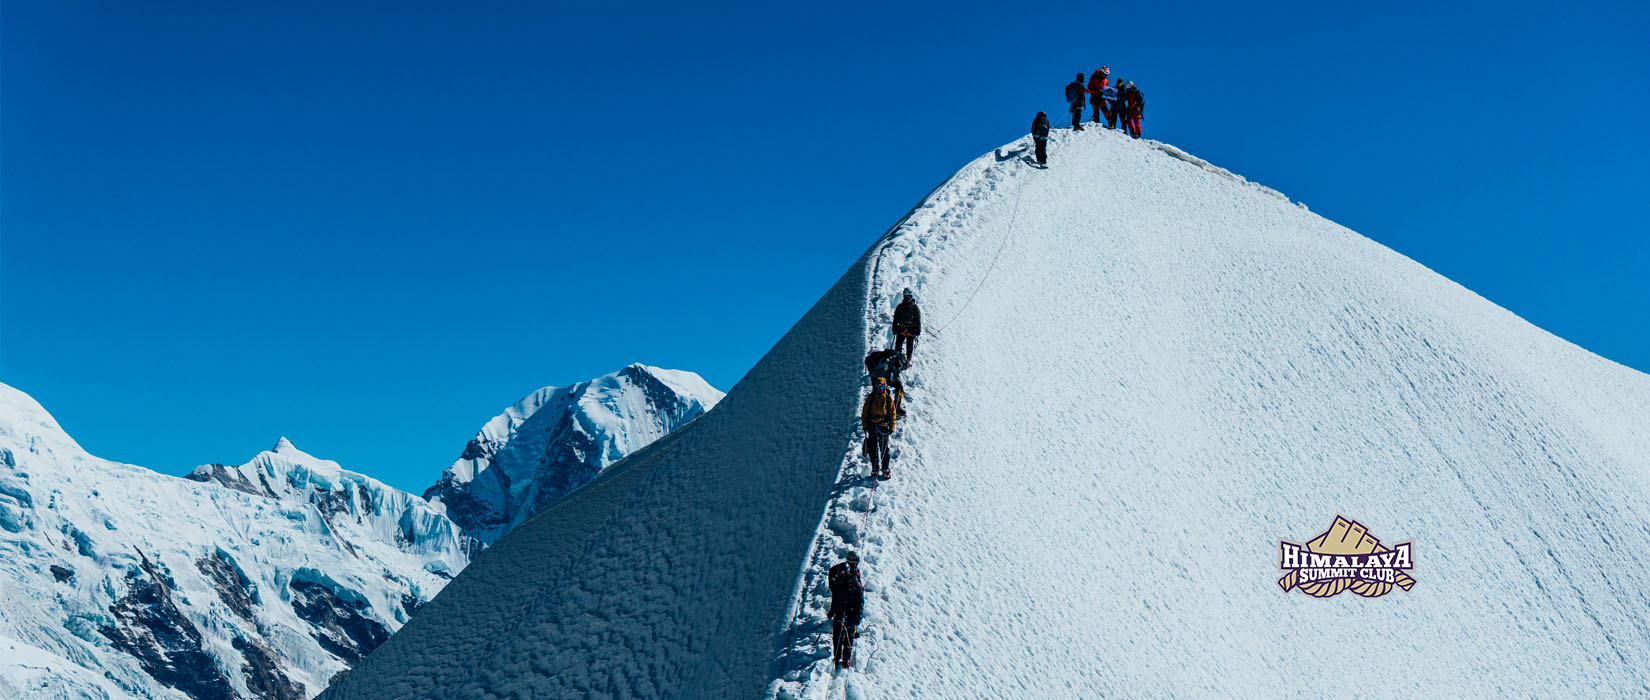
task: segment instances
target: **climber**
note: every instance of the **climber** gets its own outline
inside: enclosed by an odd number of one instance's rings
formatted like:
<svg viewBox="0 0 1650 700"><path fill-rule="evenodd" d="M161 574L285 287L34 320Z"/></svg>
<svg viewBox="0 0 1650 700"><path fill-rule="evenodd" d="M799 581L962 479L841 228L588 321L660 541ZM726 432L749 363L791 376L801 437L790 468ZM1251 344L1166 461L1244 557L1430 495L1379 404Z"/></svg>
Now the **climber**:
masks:
<svg viewBox="0 0 1650 700"><path fill-rule="evenodd" d="M828 582L831 598L828 616L832 623L832 643L833 662L836 668L852 667L852 644L859 634L857 628L861 620L864 600L862 584L858 567L859 555L851 550L845 555L845 561L834 565L828 572Z"/></svg>
<svg viewBox="0 0 1650 700"><path fill-rule="evenodd" d="M865 357L865 364L868 374L873 378L883 378L893 390L897 416L902 418L906 415L903 406L903 385L900 378L900 373L908 366L905 361L903 355L897 351L884 349L871 352Z"/></svg>
<svg viewBox="0 0 1650 700"><path fill-rule="evenodd" d="M1082 131L1081 116L1085 100L1084 96L1087 92L1084 82L1084 75L1078 72L1074 81L1065 87L1065 97L1068 103L1072 121L1072 127L1074 131Z"/></svg>
<svg viewBox="0 0 1650 700"><path fill-rule="evenodd" d="M1102 90L1098 97L1099 105L1103 111L1108 129L1115 129L1120 116L1118 109L1119 91L1117 84L1108 84Z"/></svg>
<svg viewBox="0 0 1650 700"><path fill-rule="evenodd" d="M1035 155L1036 163L1040 165L1046 165L1047 159L1047 143L1050 130L1049 120L1044 112L1039 112L1034 119L1031 129L1031 133L1035 144Z"/></svg>
<svg viewBox="0 0 1650 700"><path fill-rule="evenodd" d="M884 481L891 478L890 467L889 437L895 428L897 409L888 389L887 379L878 377L873 379L872 391L868 394L862 406L861 419L866 438L863 448L871 466L871 476Z"/></svg>
<svg viewBox="0 0 1650 700"><path fill-rule="evenodd" d="M1126 130L1127 126L1126 111L1126 92L1124 88L1128 81L1118 80L1113 81L1113 86L1109 88L1107 93L1109 97L1108 128L1111 128L1113 119Z"/></svg>
<svg viewBox="0 0 1650 700"><path fill-rule="evenodd" d="M1107 109L1102 93L1109 85L1109 66L1103 66L1102 68L1091 74L1087 88L1093 110L1092 121L1098 124L1101 120L1102 113Z"/></svg>
<svg viewBox="0 0 1650 700"><path fill-rule="evenodd" d="M1141 120L1143 116L1144 100L1143 94L1134 83L1130 82L1127 86L1128 93L1128 111L1126 115L1127 129L1130 135L1137 139L1141 138Z"/></svg>
<svg viewBox="0 0 1650 700"><path fill-rule="evenodd" d="M920 309L914 299L914 295L911 289L907 287L902 291L902 300L895 310L893 316L892 330L895 335L895 350L899 352L903 348L907 365L913 360L916 338L922 333Z"/></svg>

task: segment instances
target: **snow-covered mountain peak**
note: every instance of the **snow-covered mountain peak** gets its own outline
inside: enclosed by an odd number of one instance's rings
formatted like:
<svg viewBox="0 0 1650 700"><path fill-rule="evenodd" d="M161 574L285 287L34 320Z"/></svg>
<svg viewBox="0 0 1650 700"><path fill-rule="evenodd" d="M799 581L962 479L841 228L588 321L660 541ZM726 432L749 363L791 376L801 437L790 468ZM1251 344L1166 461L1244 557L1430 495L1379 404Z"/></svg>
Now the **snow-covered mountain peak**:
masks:
<svg viewBox="0 0 1650 700"><path fill-rule="evenodd" d="M79 449L79 445L64 430L50 413L30 395L0 382L0 436L16 436L27 435L43 448L56 447Z"/></svg>
<svg viewBox="0 0 1650 700"><path fill-rule="evenodd" d="M0 383L0 591L0 697L303 700L380 644L467 563L474 545L453 524L419 498L300 451L285 439L241 466L205 465L183 479L92 457L73 442L39 404L22 392Z"/></svg>
<svg viewBox="0 0 1650 700"><path fill-rule="evenodd" d="M472 536L490 543L574 489L596 477L604 468L685 424L712 408L724 395L694 373L633 364L618 371L566 387L548 386L533 392L486 423L425 497Z"/></svg>
<svg viewBox="0 0 1650 700"><path fill-rule="evenodd" d="M281 436L270 451L277 453L288 452L294 452L301 453L287 437Z"/></svg>
<svg viewBox="0 0 1650 700"><path fill-rule="evenodd" d="M503 539L453 582L409 627L327 690L326 700L534 698L996 698L1007 700L1108 697L1629 697L1650 689L1650 485L1650 379L1558 339L1408 259L1260 187L1166 145L1095 129L1053 134L1048 170L1030 168L1025 138L969 163L873 245L710 413L615 465ZM1339 513L1366 525L1383 541L1413 543L1416 586L1378 599L1321 599L1279 589L1279 540L1314 537ZM858 419L866 352L890 346L891 309L905 286L915 289L925 320L893 446L892 481L867 481ZM861 554L867 603L853 670L832 671L825 571L851 548ZM1323 656L1333 668L1303 671L1302 659Z"/></svg>

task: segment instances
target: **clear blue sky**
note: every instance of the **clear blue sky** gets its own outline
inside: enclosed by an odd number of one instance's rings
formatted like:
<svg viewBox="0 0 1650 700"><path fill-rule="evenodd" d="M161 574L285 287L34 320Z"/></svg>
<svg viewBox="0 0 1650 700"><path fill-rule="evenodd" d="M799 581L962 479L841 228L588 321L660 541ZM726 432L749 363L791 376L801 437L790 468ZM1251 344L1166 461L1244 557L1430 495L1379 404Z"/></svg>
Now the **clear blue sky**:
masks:
<svg viewBox="0 0 1650 700"><path fill-rule="evenodd" d="M534 388L600 375L634 361L695 371L728 389L880 233L937 183L973 157L1022 134L1036 110L1056 111L1070 75L1106 64L1150 95L1145 132L1292 196L1581 346L1640 369L1650 369L1649 242L1650 12L1644 3L1205 3L924 3L289 3L8 0L0 21L0 380L32 393L94 454L178 474L204 462L241 463L285 434L302 448L415 491L431 483L483 421Z"/></svg>

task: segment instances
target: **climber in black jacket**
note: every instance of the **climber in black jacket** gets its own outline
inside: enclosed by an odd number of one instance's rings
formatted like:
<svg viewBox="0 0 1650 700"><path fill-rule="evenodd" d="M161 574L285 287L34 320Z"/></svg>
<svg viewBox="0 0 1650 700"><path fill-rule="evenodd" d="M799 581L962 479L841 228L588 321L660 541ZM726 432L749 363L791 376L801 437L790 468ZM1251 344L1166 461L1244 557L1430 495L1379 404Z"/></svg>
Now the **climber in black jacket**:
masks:
<svg viewBox="0 0 1650 700"><path fill-rule="evenodd" d="M832 595L828 616L832 621L833 663L837 668L850 667L852 663L852 648L854 639L858 637L857 629L862 617L864 600L862 584L858 568L859 558L856 552L848 551L844 561L833 566L828 573L828 584Z"/></svg>
<svg viewBox="0 0 1650 700"><path fill-rule="evenodd" d="M902 295L902 300L894 312L892 325L895 336L895 350L900 351L903 346L907 365L912 361L917 336L922 332L920 310L914 299L914 294L910 288L904 288Z"/></svg>
<svg viewBox="0 0 1650 700"><path fill-rule="evenodd" d="M1047 143L1050 131L1050 124L1045 112L1039 112L1034 119L1031 129L1031 133L1035 144L1035 160L1040 165L1046 165L1047 159Z"/></svg>

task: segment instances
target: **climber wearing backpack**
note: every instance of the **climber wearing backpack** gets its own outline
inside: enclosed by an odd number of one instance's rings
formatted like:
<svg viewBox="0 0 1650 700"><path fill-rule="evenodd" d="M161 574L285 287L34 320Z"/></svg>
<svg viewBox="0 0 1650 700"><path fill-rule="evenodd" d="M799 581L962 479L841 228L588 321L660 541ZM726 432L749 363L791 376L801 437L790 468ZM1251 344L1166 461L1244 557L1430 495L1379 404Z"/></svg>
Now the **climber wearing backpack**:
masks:
<svg viewBox="0 0 1650 700"><path fill-rule="evenodd" d="M1109 86L1109 66L1103 66L1102 68L1091 74L1087 88L1093 110L1092 121L1097 124L1101 121L1102 113L1109 109L1102 95Z"/></svg>
<svg viewBox="0 0 1650 700"><path fill-rule="evenodd" d="M852 646L859 633L857 629L863 614L863 589L858 568L859 558L856 552L849 550L844 561L835 565L828 570L828 584L832 600L827 614L832 623L832 649L834 666L838 668L850 667L852 663Z"/></svg>
<svg viewBox="0 0 1650 700"><path fill-rule="evenodd" d="M1137 139L1141 138L1141 120L1143 116L1144 102L1143 94L1134 83L1130 82L1127 87L1128 93L1128 110L1126 117L1127 131L1132 137Z"/></svg>
<svg viewBox="0 0 1650 700"><path fill-rule="evenodd" d="M1103 88L1099 99L1105 115L1108 129L1115 129L1121 116L1120 109L1119 80L1119 84L1109 84Z"/></svg>
<svg viewBox="0 0 1650 700"><path fill-rule="evenodd" d="M903 355L896 350L877 350L868 354L865 359L865 364L868 374L874 380L878 378L884 379L893 390L897 417L903 418L905 414L903 407L903 385L900 378L901 371L907 367Z"/></svg>
<svg viewBox="0 0 1650 700"><path fill-rule="evenodd" d="M1037 165L1046 165L1047 159L1047 143L1050 130L1049 120L1044 112L1039 112L1034 119L1031 129L1031 133L1035 144L1035 157Z"/></svg>
<svg viewBox="0 0 1650 700"><path fill-rule="evenodd" d="M907 365L913 360L917 336L922 333L920 309L914 299L914 294L910 288L905 288L902 293L902 301L896 308L893 315L892 329L895 336L895 350L900 351L903 346Z"/></svg>
<svg viewBox="0 0 1650 700"><path fill-rule="evenodd" d="M890 464L889 438L896 425L897 405L892 397L886 379L878 377L873 379L872 391L868 394L862 406L861 419L866 438L863 448L871 466L871 476L883 480L891 479Z"/></svg>
<svg viewBox="0 0 1650 700"><path fill-rule="evenodd" d="M1084 96L1087 92L1084 82L1084 75L1078 72L1074 81L1065 87L1065 97L1068 103L1072 121L1072 128L1076 131L1082 131L1081 116L1085 100Z"/></svg>

